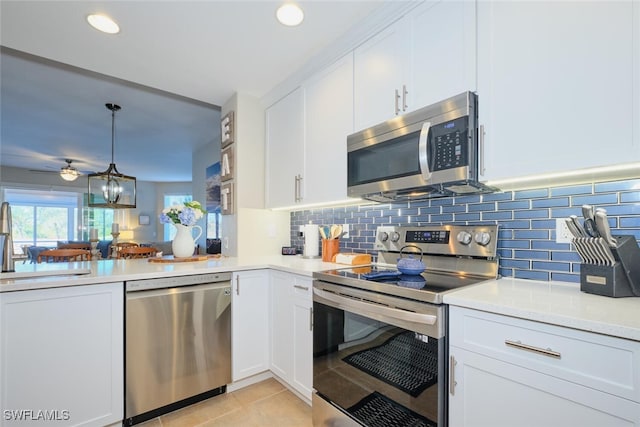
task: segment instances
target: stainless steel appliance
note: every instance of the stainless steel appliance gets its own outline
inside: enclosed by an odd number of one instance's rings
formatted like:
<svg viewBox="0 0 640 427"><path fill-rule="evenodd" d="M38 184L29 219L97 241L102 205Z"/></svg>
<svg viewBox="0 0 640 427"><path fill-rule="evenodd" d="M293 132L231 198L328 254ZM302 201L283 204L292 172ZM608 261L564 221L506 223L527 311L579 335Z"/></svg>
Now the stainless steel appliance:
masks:
<svg viewBox="0 0 640 427"><path fill-rule="evenodd" d="M410 200L459 194L491 192L497 190L479 182L483 146L482 133L479 140L477 119L478 115L478 96L470 91L458 95L348 136L347 140L348 160L348 197L360 197L376 201Z"/></svg>
<svg viewBox="0 0 640 427"><path fill-rule="evenodd" d="M443 295L459 288L498 277L497 242L497 225L468 226L445 225L420 227L377 227L375 248L379 250L376 265L314 273L313 294L314 325L313 370L313 426L447 426L448 361L447 332L448 307L442 303ZM419 275L401 275L395 267L400 253L419 257L421 253L427 270Z"/></svg>
<svg viewBox="0 0 640 427"><path fill-rule="evenodd" d="M179 408L225 392L227 384L231 382L231 272L130 281L126 283L125 354L125 424L130 425L142 422Z"/></svg>
<svg viewBox="0 0 640 427"><path fill-rule="evenodd" d="M2 239L1 247L2 253L2 265L1 272L11 272L15 271L14 267L13 252L12 225L11 208L9 202L3 202L0 208L0 239Z"/></svg>

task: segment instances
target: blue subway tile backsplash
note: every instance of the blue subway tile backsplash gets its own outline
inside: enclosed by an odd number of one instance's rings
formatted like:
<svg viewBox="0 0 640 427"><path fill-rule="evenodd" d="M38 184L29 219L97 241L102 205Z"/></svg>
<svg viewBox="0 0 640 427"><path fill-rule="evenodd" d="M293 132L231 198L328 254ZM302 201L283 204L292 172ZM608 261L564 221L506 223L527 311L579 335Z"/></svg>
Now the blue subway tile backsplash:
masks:
<svg viewBox="0 0 640 427"><path fill-rule="evenodd" d="M423 225L449 223L468 224L490 223L499 225L498 242L498 255L500 259L500 275L520 278L548 281L550 280L579 283L580 259L572 244L555 242L556 219L575 215L582 216L581 204L590 204L607 210L613 235L631 235L640 240L640 179L635 179L517 191L508 191L491 194L441 198L411 202L378 204L374 203L358 206L304 210L291 213L291 244L302 249L303 242L298 232L300 226L312 222L316 224L350 224L350 238L340 240L341 251L366 252L376 256L373 246L376 228L380 225Z"/></svg>

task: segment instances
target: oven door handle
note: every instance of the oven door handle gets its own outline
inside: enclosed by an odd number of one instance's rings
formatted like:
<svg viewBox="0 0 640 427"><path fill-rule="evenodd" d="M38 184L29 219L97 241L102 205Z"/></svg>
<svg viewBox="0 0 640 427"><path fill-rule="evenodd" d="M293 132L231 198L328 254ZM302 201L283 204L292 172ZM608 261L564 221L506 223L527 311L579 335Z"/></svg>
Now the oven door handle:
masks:
<svg viewBox="0 0 640 427"><path fill-rule="evenodd" d="M431 179L432 173L429 166L430 163L428 145L428 139L431 123L426 121L422 126L420 133L419 140L419 162L420 168L422 175L428 183Z"/></svg>
<svg viewBox="0 0 640 427"><path fill-rule="evenodd" d="M406 311L383 306L371 303L367 303L330 293L314 287L313 292L319 302L327 301L337 305L337 308L358 312L356 314L366 314L386 317L396 319L401 321L425 324L430 325L435 325L437 321L437 316Z"/></svg>

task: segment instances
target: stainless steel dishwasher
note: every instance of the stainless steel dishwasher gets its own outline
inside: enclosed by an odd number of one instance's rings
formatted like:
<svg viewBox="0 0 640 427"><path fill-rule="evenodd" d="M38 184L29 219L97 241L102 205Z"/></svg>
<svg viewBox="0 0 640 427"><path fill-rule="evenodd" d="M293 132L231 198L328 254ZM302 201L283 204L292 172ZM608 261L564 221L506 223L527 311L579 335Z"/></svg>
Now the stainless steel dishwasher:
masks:
<svg viewBox="0 0 640 427"><path fill-rule="evenodd" d="M126 282L125 353L125 424L130 425L139 423L196 402L225 392L227 384L231 382L231 273L216 273L132 281Z"/></svg>

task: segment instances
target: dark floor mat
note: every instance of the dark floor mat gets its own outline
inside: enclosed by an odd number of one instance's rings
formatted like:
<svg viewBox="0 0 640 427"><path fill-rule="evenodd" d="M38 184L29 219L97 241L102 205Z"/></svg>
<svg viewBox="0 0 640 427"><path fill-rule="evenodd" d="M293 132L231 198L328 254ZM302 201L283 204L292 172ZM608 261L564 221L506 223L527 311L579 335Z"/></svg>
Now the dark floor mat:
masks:
<svg viewBox="0 0 640 427"><path fill-rule="evenodd" d="M385 397L377 392L374 392L364 398L359 402L348 409L347 411L361 422L368 427L438 427L436 423L416 413L392 400Z"/></svg>
<svg viewBox="0 0 640 427"><path fill-rule="evenodd" d="M377 347L357 352L344 358L344 361L357 368L415 397L427 388L437 382L438 362L438 353L437 340L431 339L426 343L415 338L414 332L408 331L396 335Z"/></svg>

